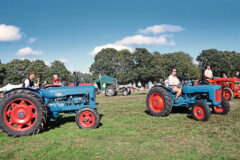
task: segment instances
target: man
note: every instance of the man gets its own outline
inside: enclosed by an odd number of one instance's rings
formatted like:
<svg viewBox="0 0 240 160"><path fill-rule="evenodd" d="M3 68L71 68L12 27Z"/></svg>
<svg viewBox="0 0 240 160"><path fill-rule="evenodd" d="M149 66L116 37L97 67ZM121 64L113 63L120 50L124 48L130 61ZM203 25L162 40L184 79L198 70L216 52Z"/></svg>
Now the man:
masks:
<svg viewBox="0 0 240 160"><path fill-rule="evenodd" d="M240 76L239 71L237 71L235 77L238 77L236 78L240 79Z"/></svg>
<svg viewBox="0 0 240 160"><path fill-rule="evenodd" d="M174 101L174 104L177 104L177 100L180 95L181 95L182 91L182 87L178 85L180 84L180 82L176 75L176 69L172 69L172 73L171 74L168 78L167 80L170 88L171 89L177 93Z"/></svg>
<svg viewBox="0 0 240 160"><path fill-rule="evenodd" d="M54 77L53 82L52 80L53 85L57 85L62 86L62 84L58 79L58 74L54 74L53 77Z"/></svg>
<svg viewBox="0 0 240 160"><path fill-rule="evenodd" d="M35 72L30 72L29 75L30 76L26 79L25 80L22 86L23 87L35 89L39 88L39 84L40 78L37 78L37 82L35 85L34 80L35 76Z"/></svg>
<svg viewBox="0 0 240 160"><path fill-rule="evenodd" d="M209 64L208 66L207 64L207 67L204 73L204 77L207 79L212 79L213 78L213 74L211 69Z"/></svg>

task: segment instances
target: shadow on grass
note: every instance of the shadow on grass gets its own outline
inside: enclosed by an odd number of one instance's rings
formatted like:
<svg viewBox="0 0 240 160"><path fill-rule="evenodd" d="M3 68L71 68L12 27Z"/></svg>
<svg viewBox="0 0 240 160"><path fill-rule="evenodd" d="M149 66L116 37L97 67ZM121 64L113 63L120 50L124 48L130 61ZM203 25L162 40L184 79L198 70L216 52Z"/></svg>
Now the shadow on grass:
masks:
<svg viewBox="0 0 240 160"><path fill-rule="evenodd" d="M172 111L170 114L186 114L186 117L190 119L194 119L193 118L191 114L191 110L187 109L189 108L183 107L174 107L173 106ZM144 112L148 115L153 116L149 111L150 110L145 110Z"/></svg>
<svg viewBox="0 0 240 160"><path fill-rule="evenodd" d="M75 122L75 116L70 116L66 117L61 117L57 119L55 120L57 121L51 121L53 122L47 121L45 128L44 132L45 131L48 131L52 129L59 128L66 123L71 122ZM102 126L101 119L103 115L104 114L99 114L100 118L100 122L97 128L98 128Z"/></svg>

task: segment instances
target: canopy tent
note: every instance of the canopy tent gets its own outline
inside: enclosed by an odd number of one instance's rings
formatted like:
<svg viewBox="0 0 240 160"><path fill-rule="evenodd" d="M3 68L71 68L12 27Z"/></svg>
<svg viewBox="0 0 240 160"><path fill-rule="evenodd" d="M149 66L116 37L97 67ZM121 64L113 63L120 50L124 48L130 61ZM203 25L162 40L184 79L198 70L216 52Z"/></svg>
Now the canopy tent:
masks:
<svg viewBox="0 0 240 160"><path fill-rule="evenodd" d="M113 83L115 79L115 84L118 84L117 79L112 77L105 74L104 75L99 78L100 79L95 80L95 81L97 84L99 88L99 89L103 90L104 89L103 84L105 83L107 85L113 84Z"/></svg>

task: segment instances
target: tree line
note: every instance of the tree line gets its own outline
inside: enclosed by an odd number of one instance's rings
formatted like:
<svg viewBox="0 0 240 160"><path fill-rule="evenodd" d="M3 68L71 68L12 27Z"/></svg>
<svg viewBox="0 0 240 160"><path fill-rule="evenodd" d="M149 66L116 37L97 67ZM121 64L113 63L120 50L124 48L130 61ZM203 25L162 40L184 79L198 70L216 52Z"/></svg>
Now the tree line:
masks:
<svg viewBox="0 0 240 160"><path fill-rule="evenodd" d="M19 84L23 83L24 79L26 79L31 71L33 71L36 73L36 77L40 77L40 81L41 85L45 81L47 81L49 85L50 84L52 83L54 73L59 75L59 79L66 82L67 83L72 83L74 79L74 75L65 67L64 63L61 62L56 60L52 64L51 62L51 66L47 66L43 60L37 60L31 61L27 59L22 60L16 59L15 59L10 62L2 65L0 60L0 87L1 87L9 83L12 84ZM82 83L88 83L93 81L91 78L91 74L85 74L80 72L76 72L79 78L79 82Z"/></svg>
<svg viewBox="0 0 240 160"><path fill-rule="evenodd" d="M181 80L192 79L200 79L202 74L202 70L205 69L206 65L210 65L212 69L214 76L221 77L223 73L230 77L234 75L237 70L240 70L239 61L240 63L240 53L233 51L220 51L213 49L204 50L197 56L196 60L199 64L195 64L192 57L188 54L183 52L178 52L162 54L157 51L152 53L144 48L138 48L132 53L127 50L118 51L112 48L102 49L94 58L94 61L89 70L91 74L86 73L76 72L79 78L79 83L87 83L94 82L100 75L107 74L118 79L119 84L125 84L131 82L139 82L146 83L150 80L159 82L160 78L164 80L170 75L172 67L177 69L177 75ZM59 74L59 79L68 83L73 82L74 75L69 71L68 71L63 62L55 61L49 67L41 60L32 61L25 59L23 60L15 59L10 62L5 64L0 64L0 87L9 83L14 84L21 84L30 71L36 71L36 77L41 78L41 84L45 79L48 83L52 83L53 74Z"/></svg>

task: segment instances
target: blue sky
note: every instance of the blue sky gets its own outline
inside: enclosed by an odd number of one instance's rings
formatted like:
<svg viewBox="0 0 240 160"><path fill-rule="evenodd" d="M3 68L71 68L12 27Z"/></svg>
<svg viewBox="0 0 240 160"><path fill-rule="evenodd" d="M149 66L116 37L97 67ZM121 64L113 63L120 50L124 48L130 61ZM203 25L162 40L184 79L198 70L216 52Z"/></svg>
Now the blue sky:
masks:
<svg viewBox="0 0 240 160"><path fill-rule="evenodd" d="M0 58L2 63L6 63L15 58L21 59L26 58L31 60L38 59L43 59L48 65L56 59L63 61L69 70L77 70L83 72L88 72L90 66L94 61L94 52L106 46L111 46L120 49L125 47L133 50L137 47L143 47L152 52L157 51L161 53L166 53L178 51L183 51L195 57L204 49L215 48L221 50L227 50L240 52L240 1L236 0L174 0L163 1L159 0L91 0L87 1L73 0L20 0L13 0L3 1L0 1Z"/></svg>

